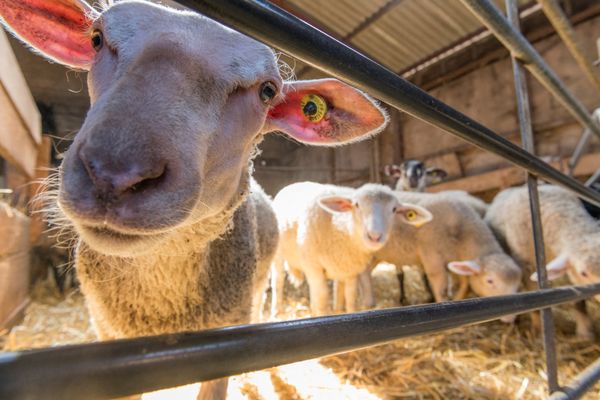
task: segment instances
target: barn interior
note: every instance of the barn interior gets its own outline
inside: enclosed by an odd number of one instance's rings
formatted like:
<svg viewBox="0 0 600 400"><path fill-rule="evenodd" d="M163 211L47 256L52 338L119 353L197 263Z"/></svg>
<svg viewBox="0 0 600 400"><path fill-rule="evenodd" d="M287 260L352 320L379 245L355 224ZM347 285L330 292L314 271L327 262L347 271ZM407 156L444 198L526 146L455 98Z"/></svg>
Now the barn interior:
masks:
<svg viewBox="0 0 600 400"><path fill-rule="evenodd" d="M8 351L97 341L72 266L72 237L55 236L56 230L45 221L46 209L35 199L46 189L42 181L55 172L90 107L85 72L71 70L36 55L6 31L0 30L0 281L0 350ZM390 344L233 377L228 393L230 399L541 399L547 396L541 338L531 328L528 319L521 317L516 324L508 325L493 321L436 334L395 341ZM364 54L517 145L521 140L510 52L460 1L434 0L270 0L275 4ZM414 158L447 171L446 178L427 187L427 191L462 190L490 202L500 190L526 182L526 172L506 161L410 115L386 106L391 122L380 135L348 146L312 148L275 133L266 136L254 161L254 177L271 197L293 182L309 181L354 187L370 182L393 185L395 180L384 173L386 167ZM538 80L527 75L536 156L583 182L600 169L600 144ZM583 72L537 1L519 0L522 32L588 111L600 107L600 91ZM560 382L567 382L600 356L600 344L573 337L574 323L567 306L555 308ZM600 59L600 2L593 0L565 0L560 3L578 38L578 44L590 60ZM377 308L398 306L399 290L393 266L381 264L373 273ZM309 317L307 284L297 288L286 282L287 299L282 319ZM282 69L290 78L315 79L328 75L285 54L278 54ZM145 399L194 399L198 384L143 395ZM600 335L600 311L596 300L588 300L596 330ZM571 158L585 135L589 137L575 166ZM596 385L584 398L600 398L600 385ZM415 298L412 304L428 301L432 298ZM160 2L180 8L174 1ZM504 0L495 1L504 10ZM407 274L416 273L407 265ZM414 285L423 285L417 276Z"/></svg>

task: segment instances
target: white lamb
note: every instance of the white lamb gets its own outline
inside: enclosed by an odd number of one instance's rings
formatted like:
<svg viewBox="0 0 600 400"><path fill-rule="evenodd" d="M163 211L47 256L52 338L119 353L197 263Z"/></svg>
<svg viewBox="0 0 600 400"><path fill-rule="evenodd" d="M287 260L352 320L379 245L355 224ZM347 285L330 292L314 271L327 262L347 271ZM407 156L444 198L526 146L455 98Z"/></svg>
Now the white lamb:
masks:
<svg viewBox="0 0 600 400"><path fill-rule="evenodd" d="M273 314L277 313L282 303L283 271L285 261L290 270L299 270L305 273L309 285L311 309L314 315L322 315L328 312L329 291L327 285L327 277L338 282L336 309L340 312L345 300L346 311L353 312L356 308L357 277L367 266L369 260L388 240L393 221L417 227L431 221L431 215L425 208L399 202L393 191L385 186L376 184L368 184L357 189L307 182L288 185L278 193L273 202L279 225L281 238L273 268Z"/></svg>
<svg viewBox="0 0 600 400"><path fill-rule="evenodd" d="M600 281L600 226L585 210L579 199L568 190L552 185L539 185L539 192L544 241L547 264L548 279L555 279L566 273L571 282L575 284L588 284ZM531 276L535 269L535 257L527 187L518 187L504 190L498 194L490 206L485 219L497 235L504 243L516 260L526 268L524 285L531 289L537 286L528 278L537 279L537 274ZM577 336L589 339L594 337L593 325L586 312L584 301L576 304L575 312L576 330ZM595 297L600 300L600 296Z"/></svg>
<svg viewBox="0 0 600 400"><path fill-rule="evenodd" d="M468 277L468 282L475 293L480 296L489 296L516 293L521 282L521 270L515 263L502 249L489 228L472 205L481 206L478 200L470 204L463 193L452 193L428 194L404 192L396 192L400 202L411 202L426 208L433 216L433 221L417 230L403 224L396 223L386 245L375 254L372 265L376 265L380 262L388 262L399 267L406 264L417 264L422 266L428 279L434 298L438 302L448 300L447 288L448 276L447 268L454 273ZM502 318L506 322L510 322L515 318L511 316Z"/></svg>
<svg viewBox="0 0 600 400"><path fill-rule="evenodd" d="M361 275L359 284L364 308L372 308L375 303L371 279L371 272L381 262L388 262L396 265L401 294L400 303L404 304L405 300L410 304L416 301L422 302L431 299L430 295L426 288L426 276L421 265L413 265L418 259L416 252L417 247L414 237L408 238L408 228L399 224L394 230L395 234L388 243L380 252L376 253L367 270ZM416 204L430 201L434 203L447 200L461 203L469 207L481 217L485 215L488 205L480 199L475 197L464 191L454 190L435 193L421 193L402 191L397 191L400 201ZM461 275L460 287L457 293L451 296L450 292L454 286L453 280L448 274L448 296L457 299L464 298L468 290L468 279ZM475 218L469 214L467 220ZM434 221L433 223L437 225L442 222ZM441 214L439 218L447 218ZM406 276L404 271L411 273ZM406 279L412 280L408 283ZM407 267L411 271L406 271Z"/></svg>
<svg viewBox="0 0 600 400"><path fill-rule="evenodd" d="M0 21L41 54L67 66L87 70L91 107L61 166L57 204L79 235L76 258L77 273L96 329L101 340L195 330L248 322L255 299L277 239L268 199L251 179L251 160L265 133L279 130L302 142L319 145L346 143L378 132L386 124L386 117L379 107L362 93L336 80L283 82L272 49L196 13L176 10L139 0L117 2L98 12L81 0L1 0ZM227 378L202 385L200 399L223 399L226 393Z"/></svg>

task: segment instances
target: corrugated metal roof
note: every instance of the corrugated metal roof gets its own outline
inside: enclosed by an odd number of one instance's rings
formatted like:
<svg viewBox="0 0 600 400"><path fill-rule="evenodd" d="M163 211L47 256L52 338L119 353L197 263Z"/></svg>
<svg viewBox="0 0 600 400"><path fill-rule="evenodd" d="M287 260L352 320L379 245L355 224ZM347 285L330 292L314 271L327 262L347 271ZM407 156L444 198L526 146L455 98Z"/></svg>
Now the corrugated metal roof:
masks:
<svg viewBox="0 0 600 400"><path fill-rule="evenodd" d="M429 56L457 42L482 28L481 24L462 4L459 0L284 0L283 6L309 18L320 27L370 56L379 62L396 72L403 71ZM356 28L369 19L373 19L362 29L356 32ZM504 7L503 0L495 0L500 7ZM519 0L520 5L527 4L528 0ZM382 9L386 10L380 15L376 14ZM352 38L347 36L353 32Z"/></svg>

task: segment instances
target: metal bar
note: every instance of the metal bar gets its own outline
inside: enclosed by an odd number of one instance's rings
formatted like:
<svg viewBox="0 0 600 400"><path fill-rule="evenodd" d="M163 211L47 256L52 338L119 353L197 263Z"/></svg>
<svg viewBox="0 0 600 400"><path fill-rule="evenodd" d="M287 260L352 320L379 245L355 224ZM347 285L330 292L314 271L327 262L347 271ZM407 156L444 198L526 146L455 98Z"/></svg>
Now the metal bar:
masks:
<svg viewBox="0 0 600 400"><path fill-rule="evenodd" d="M451 133L479 147L502 157L540 177L571 190L592 203L600 206L600 194L582 185L574 179L568 177L541 160L532 156L516 145L430 95L391 71L265 0L256 1L248 0L179 0L180 3L283 51L326 72L360 88L390 105Z"/></svg>
<svg viewBox="0 0 600 400"><path fill-rule="evenodd" d="M600 90L600 76L593 66L593 61L589 59L581 48L577 35L569 21L560 6L557 0L537 0L542 7L543 11L566 46L589 80L596 88L596 90Z"/></svg>
<svg viewBox="0 0 600 400"><path fill-rule="evenodd" d="M598 359L573 379L573 381L566 386L562 387L560 391L556 392L549 397L549 400L574 400L582 398L594 385L600 378L600 359Z"/></svg>
<svg viewBox="0 0 600 400"><path fill-rule="evenodd" d="M573 176L576 167L582 155L586 150L590 140L591 136L591 132L586 128L582 134L577 144L572 156L568 162L568 172L569 176ZM596 108L592 114L592 118L596 123L600 124L600 108ZM585 186L590 186L591 184L586 183Z"/></svg>
<svg viewBox="0 0 600 400"><path fill-rule="evenodd" d="M68 399L94 399L118 397L201 381L205 381L275 366L339 353L378 344L405 337L437 332L465 325L487 321L506 315L528 312L544 307L580 300L600 293L600 283L593 285L557 288L519 294L369 311L352 314L339 315L282 322L221 328L194 333L183 333L88 344L0 354L0 399L31 399L46 398L50 392L53 398Z"/></svg>
<svg viewBox="0 0 600 400"><path fill-rule="evenodd" d="M585 186L590 186L594 184L600 177L600 169L599 169L585 182Z"/></svg>
<svg viewBox="0 0 600 400"><path fill-rule="evenodd" d="M585 128L577 144L572 156L567 162L568 168L568 172L569 176L573 176L576 167L581 157L587 148L587 146L591 137L591 132L589 129Z"/></svg>
<svg viewBox="0 0 600 400"><path fill-rule="evenodd" d="M527 178L532 226L538 283L538 288L543 289L549 287L547 279L544 241L541 217L537 178L528 172ZM524 149L535 156L535 146L531 118L529 97L524 70L516 56L511 55L517 105L518 116L522 142ZM559 389L558 381L554 326L551 308L545 308L541 310L542 324L542 338L544 345L545 357L549 391L551 393ZM515 31L520 32L518 5L516 0L506 0L507 19Z"/></svg>
<svg viewBox="0 0 600 400"><path fill-rule="evenodd" d="M588 111L567 88L561 80L547 64L541 56L522 34L514 30L496 6L489 0L461 0L465 6L471 10L480 20L483 24L487 26L504 45L508 49L512 52L515 57L522 61L527 68L550 93L561 102L566 109L585 127L589 129L600 138L600 128L591 117Z"/></svg>

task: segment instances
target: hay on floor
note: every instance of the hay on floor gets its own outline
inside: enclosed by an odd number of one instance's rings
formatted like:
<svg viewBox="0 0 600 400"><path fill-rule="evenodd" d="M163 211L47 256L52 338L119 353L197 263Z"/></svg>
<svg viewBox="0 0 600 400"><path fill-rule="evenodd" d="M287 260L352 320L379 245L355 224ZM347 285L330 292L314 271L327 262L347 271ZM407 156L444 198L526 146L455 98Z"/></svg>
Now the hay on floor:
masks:
<svg viewBox="0 0 600 400"><path fill-rule="evenodd" d="M350 400L405 399L546 399L546 381L542 346L539 338L531 336L526 317L521 324L511 325L494 322L456 329L445 333L400 340L380 346L316 360L312 360L234 377L230 380L228 399L263 399L346 399ZM0 335L0 344L5 351L95 341L82 295L75 290L62 297L49 282L40 282L33 289L33 301L22 324ZM560 382L565 383L600 356L599 344L578 341L572 335L559 332L557 336ZM374 273L374 286L378 307L396 306L399 292L393 267L379 266ZM298 289L286 284L286 299L284 317L289 319L309 316L306 285ZM143 398L156 400L177 399L194 399L199 385L189 385L181 388L145 394ZM600 398L600 387L596 386L585 398L589 400Z"/></svg>

